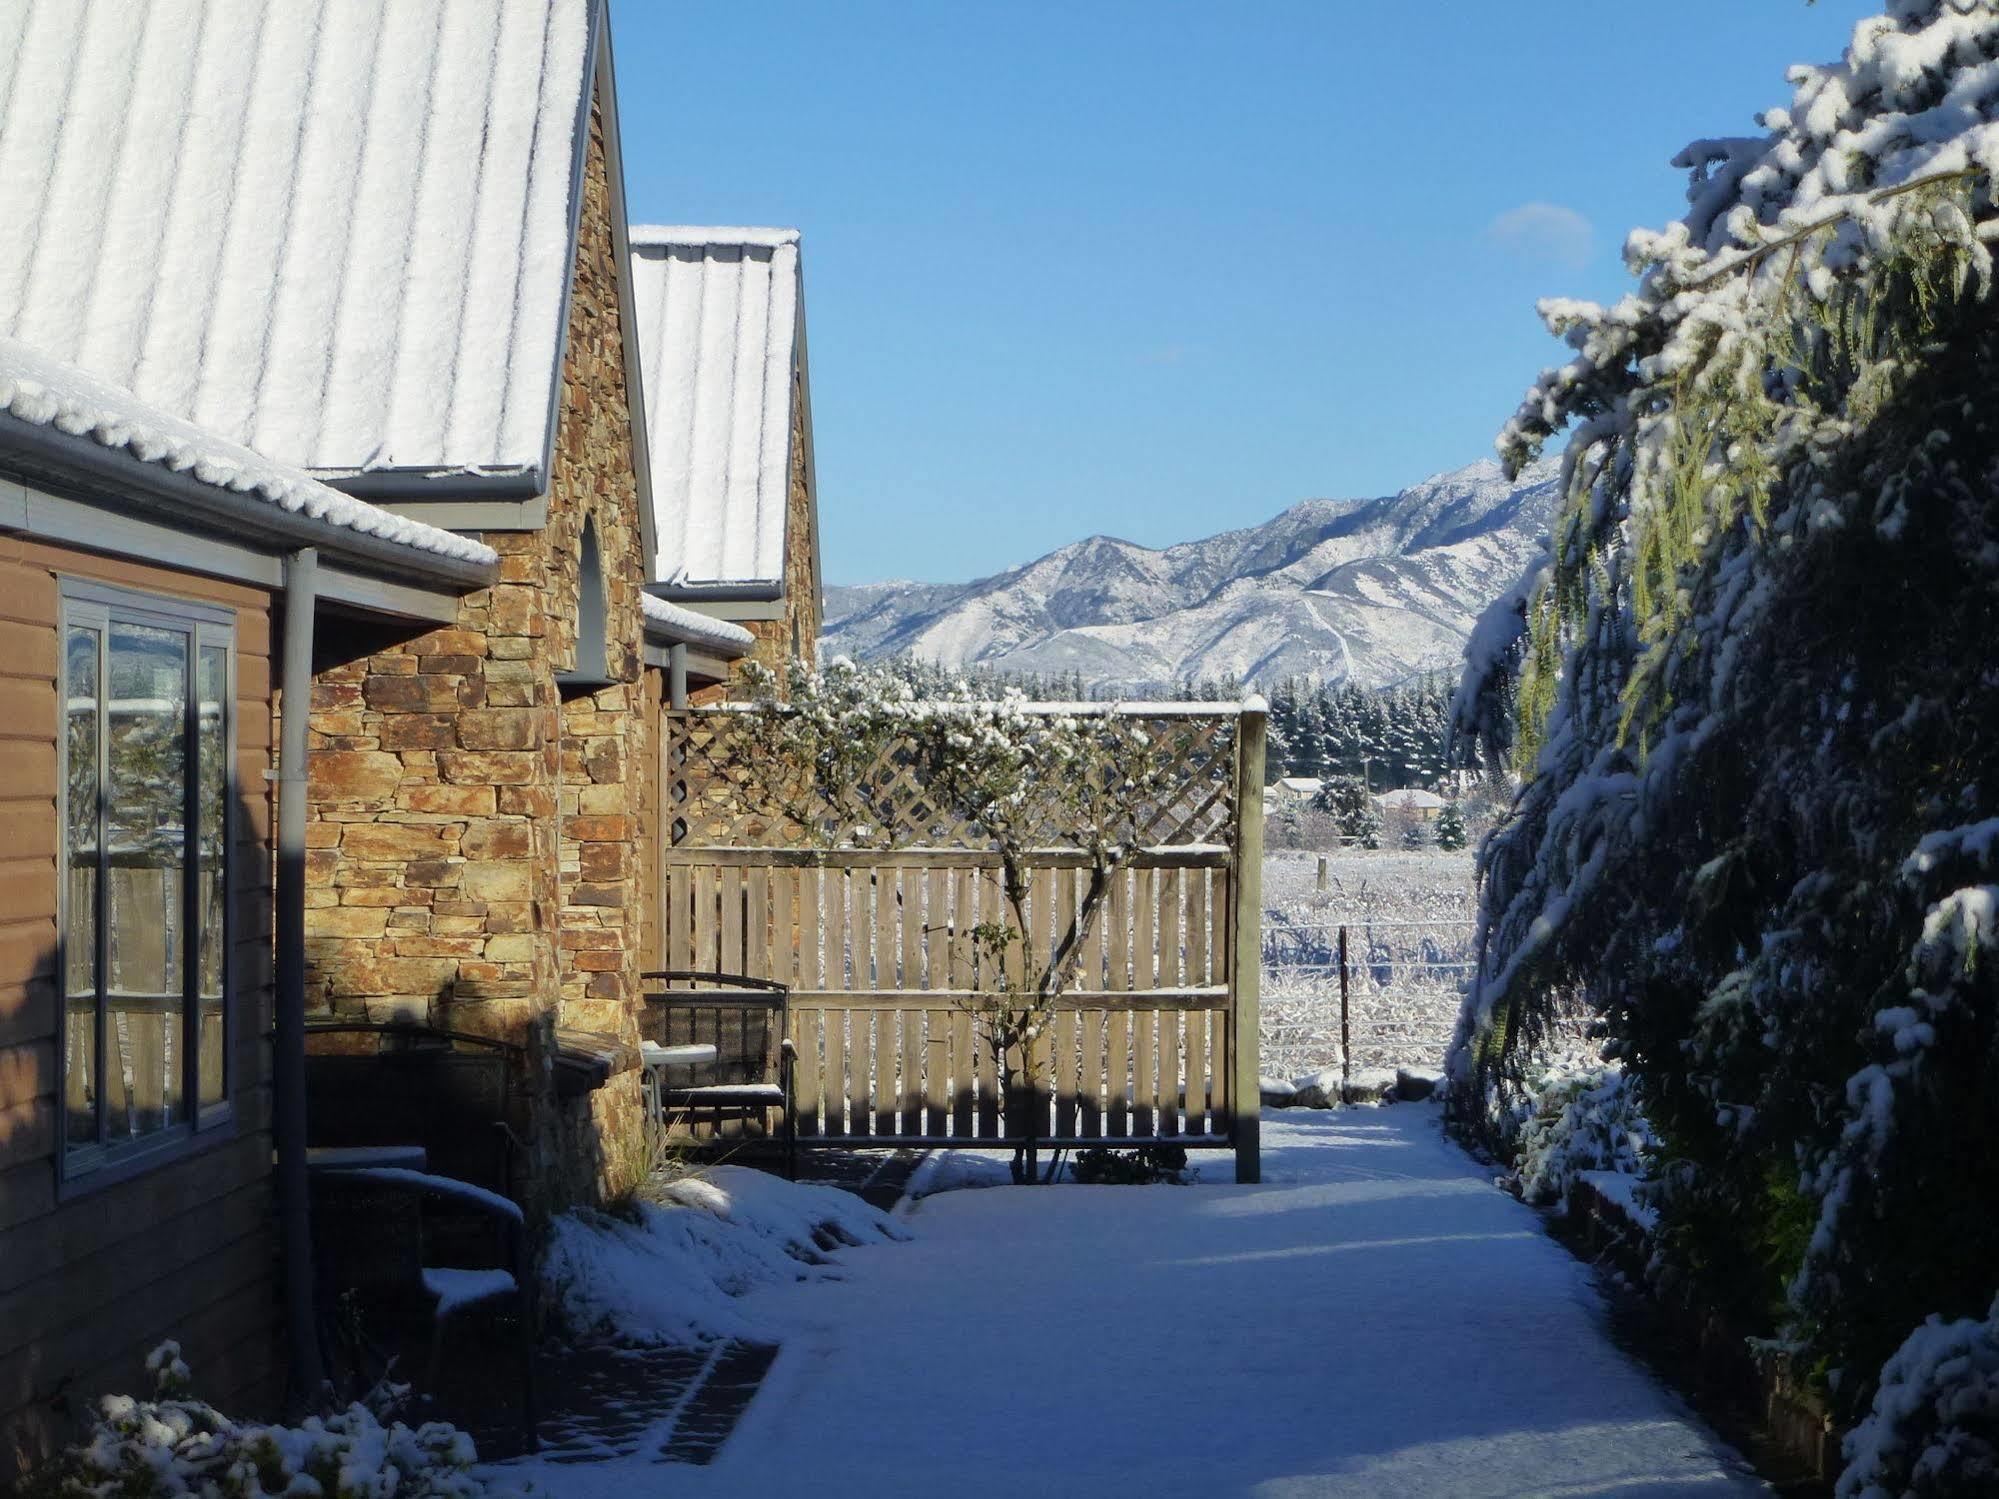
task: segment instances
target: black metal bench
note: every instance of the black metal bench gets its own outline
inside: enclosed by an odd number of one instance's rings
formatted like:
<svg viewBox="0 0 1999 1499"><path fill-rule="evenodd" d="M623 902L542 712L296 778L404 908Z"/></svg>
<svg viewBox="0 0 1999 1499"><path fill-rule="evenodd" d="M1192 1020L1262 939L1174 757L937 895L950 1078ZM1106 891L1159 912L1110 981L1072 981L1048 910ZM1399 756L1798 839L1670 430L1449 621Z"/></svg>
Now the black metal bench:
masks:
<svg viewBox="0 0 1999 1499"><path fill-rule="evenodd" d="M788 1034L789 987L779 982L734 974L672 970L641 974L645 1013L642 1027L646 1041L657 1047L713 1045L714 1060L672 1067L672 1079L661 1076L667 1069L648 1062L654 1106L662 1113L683 1113L691 1124L709 1123L719 1135L724 1120L758 1121L768 1130L770 1111L779 1112L779 1137L786 1176L796 1179L796 1140L793 1094L795 1048Z"/></svg>

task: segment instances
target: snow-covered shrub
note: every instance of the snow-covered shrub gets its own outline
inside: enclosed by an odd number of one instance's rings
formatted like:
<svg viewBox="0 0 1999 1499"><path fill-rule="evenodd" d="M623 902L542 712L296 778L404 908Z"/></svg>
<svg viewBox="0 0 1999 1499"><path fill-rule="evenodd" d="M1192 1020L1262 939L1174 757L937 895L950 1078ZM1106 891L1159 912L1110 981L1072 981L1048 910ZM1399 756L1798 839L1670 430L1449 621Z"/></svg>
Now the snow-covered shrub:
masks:
<svg viewBox="0 0 1999 1499"><path fill-rule="evenodd" d="M1474 1125L1492 1116L1568 1000L1596 1016L1610 1056L1640 1081L1661 1152L1661 1259L1744 1332L1781 1337L1803 1367L1824 1368L1838 1416L1859 1416L1886 1359L1930 1311L1959 1316L1992 1300L1991 1204L1999 1199L1999 978L1985 961L1999 903L1999 679L1988 644L1999 632L1999 301L1988 294L1999 221L1999 7L1990 0L1892 0L1833 66L1793 69L1791 103L1764 114L1752 139L1699 141L1681 157L1693 176L1684 218L1626 244L1637 285L1614 306L1552 301L1541 310L1573 356L1539 380L1500 439L1511 469L1569 431L1548 557L1474 631L1456 717L1463 732L1528 777L1511 814L1482 847L1481 962L1453 1045L1453 1102Z"/></svg>
<svg viewBox="0 0 1999 1499"><path fill-rule="evenodd" d="M1599 1066L1550 1076L1538 1094L1533 1111L1519 1131L1516 1176L1521 1196L1531 1203L1562 1201L1572 1180L1581 1172L1608 1170L1643 1176L1648 1153L1654 1142L1630 1081L1620 1068Z"/></svg>
<svg viewBox="0 0 1999 1499"><path fill-rule="evenodd" d="M1088 1185L1155 1184L1184 1184L1188 1179L1188 1156L1184 1147L1167 1143L1140 1146L1129 1150L1095 1147L1079 1150L1072 1160L1070 1175L1075 1182Z"/></svg>
<svg viewBox="0 0 1999 1499"><path fill-rule="evenodd" d="M147 1499L184 1495L234 1499L268 1495L314 1495L326 1499L472 1499L495 1492L469 1472L477 1458L471 1438L450 1424L431 1422L413 1429L383 1418L362 1403L291 1426L237 1421L189 1395L190 1372L174 1342L157 1347L145 1362L157 1385L153 1399L106 1396L86 1441L66 1451L28 1486L28 1494L54 1499Z"/></svg>
<svg viewBox="0 0 1999 1499"><path fill-rule="evenodd" d="M1845 1440L1847 1466L1837 1485L1837 1499L1966 1499L1999 1493L1999 1300L1985 1317L1947 1321L1932 1316L1913 1332L1883 1368L1870 1413Z"/></svg>
<svg viewBox="0 0 1999 1499"><path fill-rule="evenodd" d="M669 1180L632 1200L624 1217L581 1209L561 1216L552 1223L543 1268L545 1304L573 1330L639 1344L696 1342L716 1338L757 1339L771 1335L740 1302L747 1291L808 1277L837 1246L884 1242L906 1236L886 1216L851 1193L833 1187L792 1183L748 1167L716 1166L698 1175Z"/></svg>

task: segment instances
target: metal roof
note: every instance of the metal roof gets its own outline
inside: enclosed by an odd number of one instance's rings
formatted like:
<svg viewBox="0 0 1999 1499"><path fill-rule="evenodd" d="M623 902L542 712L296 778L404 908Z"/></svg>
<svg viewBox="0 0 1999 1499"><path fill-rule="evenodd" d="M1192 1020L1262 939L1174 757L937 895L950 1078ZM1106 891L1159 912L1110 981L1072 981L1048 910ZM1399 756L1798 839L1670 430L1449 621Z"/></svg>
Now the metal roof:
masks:
<svg viewBox="0 0 1999 1499"><path fill-rule="evenodd" d="M629 233L658 552L654 575L685 596L732 589L776 595L783 585L795 383L802 323L798 232L788 229L634 226Z"/></svg>
<svg viewBox="0 0 1999 1499"><path fill-rule="evenodd" d="M152 0L146 5L0 4L0 316L0 332L257 453L332 477L407 478L412 495L440 477L541 486L550 445L573 244L597 0Z"/></svg>

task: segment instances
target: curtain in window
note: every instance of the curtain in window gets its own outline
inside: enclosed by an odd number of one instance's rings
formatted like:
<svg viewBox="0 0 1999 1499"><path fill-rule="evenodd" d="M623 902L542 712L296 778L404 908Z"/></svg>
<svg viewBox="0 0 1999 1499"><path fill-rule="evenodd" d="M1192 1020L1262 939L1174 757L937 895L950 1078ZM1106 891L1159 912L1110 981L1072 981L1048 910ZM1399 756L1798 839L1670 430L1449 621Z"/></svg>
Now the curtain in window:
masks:
<svg viewBox="0 0 1999 1499"><path fill-rule="evenodd" d="M65 602L64 946L66 1139L78 1164L187 1127L226 1102L227 851L231 744L227 629L140 606L108 604L94 595Z"/></svg>

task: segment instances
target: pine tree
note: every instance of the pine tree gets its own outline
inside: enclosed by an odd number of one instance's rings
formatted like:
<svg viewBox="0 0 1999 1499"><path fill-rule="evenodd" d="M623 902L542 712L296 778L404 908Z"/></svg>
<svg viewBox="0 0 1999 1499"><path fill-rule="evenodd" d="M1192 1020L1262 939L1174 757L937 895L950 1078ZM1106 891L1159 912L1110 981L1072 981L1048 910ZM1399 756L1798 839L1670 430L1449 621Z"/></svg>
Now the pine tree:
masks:
<svg viewBox="0 0 1999 1499"><path fill-rule="evenodd" d="M1456 801L1447 804L1440 814L1435 825L1435 843L1440 850L1455 852L1464 849L1468 844L1469 836L1463 811Z"/></svg>
<svg viewBox="0 0 1999 1499"><path fill-rule="evenodd" d="M1313 805L1315 809L1330 816L1345 842L1367 849L1378 849L1383 828L1381 815L1364 783L1353 777L1337 777L1327 781L1314 798Z"/></svg>

